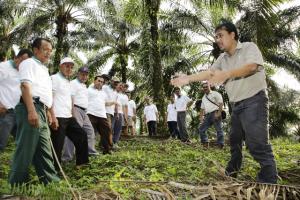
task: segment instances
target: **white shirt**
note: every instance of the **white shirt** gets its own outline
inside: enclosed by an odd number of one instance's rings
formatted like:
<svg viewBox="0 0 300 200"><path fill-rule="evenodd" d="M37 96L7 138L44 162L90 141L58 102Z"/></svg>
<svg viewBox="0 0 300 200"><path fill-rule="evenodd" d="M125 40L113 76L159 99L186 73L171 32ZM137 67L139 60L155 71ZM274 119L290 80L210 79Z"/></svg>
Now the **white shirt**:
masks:
<svg viewBox="0 0 300 200"><path fill-rule="evenodd" d="M106 93L108 97L107 98L107 102L114 102L115 97L116 93L113 88L109 85L103 85L102 88L102 90ZM113 106L106 106L106 113L113 115L114 115L115 111L115 105L111 105Z"/></svg>
<svg viewBox="0 0 300 200"><path fill-rule="evenodd" d="M179 95L181 96L179 97L175 100L175 107L178 113L178 111L186 111L187 102L188 103L192 101L190 98L189 98L183 95Z"/></svg>
<svg viewBox="0 0 300 200"><path fill-rule="evenodd" d="M123 113L122 107L125 106L126 106L126 98L124 98L124 95L120 92L118 93L114 92L114 101L118 103L120 106L118 106L118 113Z"/></svg>
<svg viewBox="0 0 300 200"><path fill-rule="evenodd" d="M133 112L133 109L137 108L136 107L136 105L134 101L130 99L128 102L128 116L132 116L131 117L135 116Z"/></svg>
<svg viewBox="0 0 300 200"><path fill-rule="evenodd" d="M144 109L144 115L146 115L146 120L147 122L152 121L156 121L156 113L158 112L157 107L153 104L149 104L151 105L146 105L146 107Z"/></svg>
<svg viewBox="0 0 300 200"><path fill-rule="evenodd" d="M21 83L23 82L27 82L31 84L32 96L35 97L40 97L40 101L45 104L48 108L52 107L53 100L52 93L52 82L50 77L48 68L45 66L38 60L34 57L33 57L23 61L19 66L19 78Z"/></svg>
<svg viewBox="0 0 300 200"><path fill-rule="evenodd" d="M88 88L88 103L87 114L89 114L93 115L97 117L103 118L107 118L106 113L105 105L107 101L107 95L104 91L100 89L101 90L95 89L93 86Z"/></svg>
<svg viewBox="0 0 300 200"><path fill-rule="evenodd" d="M4 62L0 63L0 100L3 105L8 109L14 108L19 101L20 99L21 93L19 77L19 73L15 67L12 60L11 60Z"/></svg>
<svg viewBox="0 0 300 200"><path fill-rule="evenodd" d="M56 74L51 76L52 80L52 91L56 93L55 94L53 98L54 106L54 113L56 117L67 118L73 117L72 116L72 106L71 91L69 85L69 81L59 72Z"/></svg>
<svg viewBox="0 0 300 200"><path fill-rule="evenodd" d="M170 121L177 121L177 111L175 105L175 101L172 105L172 103L168 105L167 110L168 115L167 119L168 123Z"/></svg>
<svg viewBox="0 0 300 200"><path fill-rule="evenodd" d="M206 114L214 111L219 109L219 106L217 106L210 102L206 97L206 95L204 95L202 99L201 108L202 109L204 109L205 113ZM223 100L221 94L215 91L210 91L207 96L210 100L218 105L220 104L218 103L223 103Z"/></svg>
<svg viewBox="0 0 300 200"><path fill-rule="evenodd" d="M129 100L127 95L126 94L125 92L124 94L122 94L125 102L125 106L128 106L128 102Z"/></svg>
<svg viewBox="0 0 300 200"><path fill-rule="evenodd" d="M78 78L75 78L77 79L71 81L69 84L71 91L71 96L73 97L74 101L74 105L76 105L86 109L88 108L88 91L85 84L81 82L80 82Z"/></svg>

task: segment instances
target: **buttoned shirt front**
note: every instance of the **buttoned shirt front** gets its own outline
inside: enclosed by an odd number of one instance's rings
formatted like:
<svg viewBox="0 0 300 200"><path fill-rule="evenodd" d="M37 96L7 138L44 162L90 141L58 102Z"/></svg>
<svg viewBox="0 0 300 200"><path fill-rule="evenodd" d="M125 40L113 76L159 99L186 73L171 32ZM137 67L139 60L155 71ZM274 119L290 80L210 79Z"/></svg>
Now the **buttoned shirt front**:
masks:
<svg viewBox="0 0 300 200"><path fill-rule="evenodd" d="M262 90L266 90L266 80L263 63L263 58L260 51L256 45L252 42L248 42L242 43L238 42L235 51L231 57L227 52L221 54L217 60L212 66L211 68L217 70L223 71L232 69L248 63L254 63L258 65L257 71L254 74L242 77L232 78L228 79L225 83L225 89L228 95L230 102L237 102L248 98L253 96Z"/></svg>
<svg viewBox="0 0 300 200"><path fill-rule="evenodd" d="M52 82L50 77L48 68L45 66L38 60L34 57L24 60L19 66L19 78L21 83L23 82L27 82L31 84L31 89L33 98L34 97L40 97L40 102L44 103L48 108L52 107L53 100L52 91Z"/></svg>
<svg viewBox="0 0 300 200"><path fill-rule="evenodd" d="M132 116L134 116L133 109L137 108L136 107L136 105L134 101L130 99L128 102L128 116L134 117Z"/></svg>
<svg viewBox="0 0 300 200"><path fill-rule="evenodd" d="M175 101L175 107L178 113L178 111L186 111L186 109L187 103L192 102L192 100L186 96L182 95L179 96L181 97L178 97Z"/></svg>
<svg viewBox="0 0 300 200"><path fill-rule="evenodd" d="M14 108L19 101L20 100L21 92L20 86L19 73L15 67L13 62L14 61L10 60L5 62L0 63L0 100L3 105L8 109Z"/></svg>
<svg viewBox="0 0 300 200"><path fill-rule="evenodd" d="M97 89L92 86L88 88L88 103L87 114L89 114L93 115L97 117L103 118L107 118L106 113L105 105L107 101L107 94L101 89Z"/></svg>
<svg viewBox="0 0 300 200"><path fill-rule="evenodd" d="M172 105L172 103L168 105L167 110L168 115L167 120L168 122L171 121L169 122L173 121L177 121L177 111L175 105L175 101Z"/></svg>
<svg viewBox="0 0 300 200"><path fill-rule="evenodd" d="M210 113L214 111L219 109L219 106L217 106L212 103L206 98L206 94L205 94L202 99L201 108L202 109L204 109L205 114ZM213 91L211 90L207 95L208 98L213 102L218 105L220 104L218 103L223 103L223 100L221 94L215 91Z"/></svg>
<svg viewBox="0 0 300 200"><path fill-rule="evenodd" d="M86 109L88 108L88 91L85 84L81 82L80 81L78 78L76 78L69 83L71 91L71 96L73 97L74 101L74 105L76 105Z"/></svg>
<svg viewBox="0 0 300 200"><path fill-rule="evenodd" d="M144 115L146 115L146 120L147 122L152 121L156 121L156 113L158 112L157 107L153 104L149 104L151 105L146 105L144 109Z"/></svg>
<svg viewBox="0 0 300 200"><path fill-rule="evenodd" d="M117 94L113 88L109 85L105 85L101 87L103 88L102 89L107 95L107 102L114 102L115 97ZM106 106L106 113L113 115L114 115L115 109L115 105L111 105L113 106Z"/></svg>
<svg viewBox="0 0 300 200"><path fill-rule="evenodd" d="M71 91L68 79L67 79L59 72L56 74L51 76L52 82L52 90L55 94L53 98L54 110L55 117L65 118L69 118L72 117L72 106Z"/></svg>

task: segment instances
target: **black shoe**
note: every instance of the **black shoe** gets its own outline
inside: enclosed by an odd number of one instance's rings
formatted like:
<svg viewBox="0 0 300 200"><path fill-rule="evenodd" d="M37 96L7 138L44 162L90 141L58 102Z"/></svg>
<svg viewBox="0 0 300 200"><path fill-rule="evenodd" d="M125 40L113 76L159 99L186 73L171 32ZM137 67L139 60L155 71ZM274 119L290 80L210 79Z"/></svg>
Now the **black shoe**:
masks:
<svg viewBox="0 0 300 200"><path fill-rule="evenodd" d="M103 152L103 155L108 155L106 154L111 155L112 155L111 151L107 151L109 152Z"/></svg>

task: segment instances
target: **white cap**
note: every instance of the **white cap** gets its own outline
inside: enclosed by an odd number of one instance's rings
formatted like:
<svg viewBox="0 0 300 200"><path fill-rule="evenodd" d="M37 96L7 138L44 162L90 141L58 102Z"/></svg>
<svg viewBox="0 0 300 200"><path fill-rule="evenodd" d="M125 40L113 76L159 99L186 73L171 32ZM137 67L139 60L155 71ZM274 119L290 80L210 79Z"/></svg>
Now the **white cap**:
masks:
<svg viewBox="0 0 300 200"><path fill-rule="evenodd" d="M61 64L68 63L69 62L74 64L74 68L75 67L79 65L74 61L73 60L73 59L69 57L66 57L62 59L60 63Z"/></svg>

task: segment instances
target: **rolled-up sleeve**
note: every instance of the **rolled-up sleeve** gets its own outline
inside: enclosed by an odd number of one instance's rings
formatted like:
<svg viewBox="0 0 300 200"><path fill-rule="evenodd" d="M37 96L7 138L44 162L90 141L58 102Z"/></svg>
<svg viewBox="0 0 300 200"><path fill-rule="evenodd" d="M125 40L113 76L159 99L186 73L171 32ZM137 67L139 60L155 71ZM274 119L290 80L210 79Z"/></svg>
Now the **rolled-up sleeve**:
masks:
<svg viewBox="0 0 300 200"><path fill-rule="evenodd" d="M264 69L263 62L263 58L261 52L258 48L254 43L250 43L247 47L245 47L246 54L245 55L245 63L254 63L258 65L258 67L257 71L260 71Z"/></svg>
<svg viewBox="0 0 300 200"><path fill-rule="evenodd" d="M19 66L19 78L21 83L24 82L29 82L31 84L35 81L37 72L37 70L35 66L29 62L23 61Z"/></svg>

